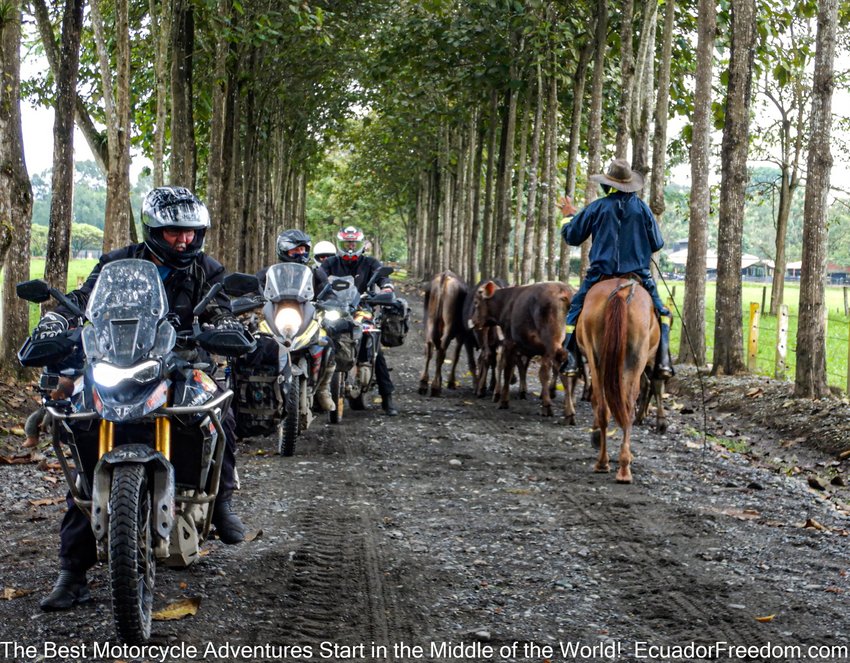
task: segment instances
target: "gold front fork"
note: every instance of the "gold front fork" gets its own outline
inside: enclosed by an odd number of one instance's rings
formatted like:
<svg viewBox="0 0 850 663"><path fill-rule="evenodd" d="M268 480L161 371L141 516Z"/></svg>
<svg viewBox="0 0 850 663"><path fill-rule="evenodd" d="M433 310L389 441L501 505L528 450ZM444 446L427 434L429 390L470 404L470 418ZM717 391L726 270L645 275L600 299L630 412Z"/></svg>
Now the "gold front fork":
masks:
<svg viewBox="0 0 850 663"><path fill-rule="evenodd" d="M170 461L171 443L171 436L170 419L166 417L156 417L156 448L166 459Z"/></svg>
<svg viewBox="0 0 850 663"><path fill-rule="evenodd" d="M113 449L114 441L114 423L103 419L100 421L99 436L99 457L102 457Z"/></svg>

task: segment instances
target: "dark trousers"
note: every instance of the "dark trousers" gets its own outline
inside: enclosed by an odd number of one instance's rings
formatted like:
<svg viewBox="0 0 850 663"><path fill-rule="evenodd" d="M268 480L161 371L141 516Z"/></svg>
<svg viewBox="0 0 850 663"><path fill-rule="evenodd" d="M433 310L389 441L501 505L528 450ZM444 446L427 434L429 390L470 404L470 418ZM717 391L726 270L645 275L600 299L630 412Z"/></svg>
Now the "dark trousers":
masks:
<svg viewBox="0 0 850 663"><path fill-rule="evenodd" d="M390 374L383 351L379 348L375 363L375 371L379 394L383 397L392 394L394 390L394 386L391 379Z"/></svg>
<svg viewBox="0 0 850 663"><path fill-rule="evenodd" d="M584 300L589 289L605 275L589 269L579 289L573 297L571 303L566 319L566 325L574 327L582 309ZM649 269L645 269L632 272L641 279L642 284L651 296L654 305L659 315L665 316L669 316L670 312L662 301L658 293L656 283L652 277Z"/></svg>
<svg viewBox="0 0 850 663"><path fill-rule="evenodd" d="M89 520L77 506L69 492L66 497L68 508L60 527L60 565L62 569L77 572L84 572L94 566L97 561L96 541ZM225 433L226 443L223 455L218 497L217 502L225 501L231 498L235 484L235 459L236 443L235 420L231 410L222 418L222 427ZM90 431L75 430L75 439L89 484L92 485L94 469L97 461L98 443L98 430L95 424Z"/></svg>

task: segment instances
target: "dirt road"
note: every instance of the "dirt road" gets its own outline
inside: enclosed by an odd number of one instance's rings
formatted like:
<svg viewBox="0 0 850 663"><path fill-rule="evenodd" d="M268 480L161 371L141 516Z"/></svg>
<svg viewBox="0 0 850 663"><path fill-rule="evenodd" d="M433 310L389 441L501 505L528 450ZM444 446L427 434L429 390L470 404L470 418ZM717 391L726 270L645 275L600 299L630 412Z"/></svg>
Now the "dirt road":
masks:
<svg viewBox="0 0 850 663"><path fill-rule="evenodd" d="M850 557L848 515L800 476L703 442L696 431L702 418L698 404L674 399L669 431L662 437L643 426L634 433L634 485L616 485L613 474L593 474L589 404L579 403L577 427L565 427L561 418L540 418L538 400L512 401L508 411L472 396L468 376L462 389L433 399L416 394L422 343L419 325L403 347L387 351L402 415L387 419L374 403L370 412L346 412L341 426L317 420L289 459L276 457L272 440L250 440L241 447L238 510L257 538L234 548L213 541L201 563L186 571L159 570L155 610L184 597L201 597L197 616L154 624L152 647L142 652L105 648L114 639L105 570L93 571L95 604L68 613L43 614L37 604L55 579L58 527L63 505L32 506L31 500L62 495L64 487L34 465L0 466L0 565L4 589L33 592L0 604L0 656L10 660L148 660L567 661L848 660Z"/></svg>

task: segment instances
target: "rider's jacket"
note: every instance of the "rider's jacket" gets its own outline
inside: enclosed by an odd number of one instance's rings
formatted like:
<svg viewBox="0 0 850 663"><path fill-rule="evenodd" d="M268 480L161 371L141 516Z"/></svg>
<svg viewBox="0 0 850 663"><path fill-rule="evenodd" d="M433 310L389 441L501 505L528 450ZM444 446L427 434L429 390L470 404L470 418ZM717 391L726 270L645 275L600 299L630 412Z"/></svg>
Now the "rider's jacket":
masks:
<svg viewBox="0 0 850 663"><path fill-rule="evenodd" d="M317 269L315 273L321 288L327 283L329 276L355 276L355 285L360 293L363 294L369 281L375 272L382 267L382 263L374 257L368 256L361 256L355 261L342 260L337 254L326 259L322 266ZM390 283L389 277L382 277L375 282L378 287L382 288Z"/></svg>
<svg viewBox="0 0 850 663"><path fill-rule="evenodd" d="M646 203L635 194L613 191L607 195L596 200L573 217L572 221L562 228L562 237L570 245L579 246L592 235L593 241L589 254L590 268L594 273L605 275L623 274L648 269L653 253L663 247L664 242L654 216Z"/></svg>
<svg viewBox="0 0 850 663"><path fill-rule="evenodd" d="M219 262L205 254L201 253L185 270L171 269L163 280L170 312L175 313L179 321L178 330L190 330L192 326L194 307L201 301L212 285L222 280L225 272L224 268ZM115 250L101 256L100 260L81 287L68 294L83 311L96 282L104 265L109 262L126 258L151 260L152 256L143 242ZM221 319L232 316L230 302L224 293L220 292L200 317L200 322L215 324ZM72 318L73 314L60 305L56 310L65 317Z"/></svg>

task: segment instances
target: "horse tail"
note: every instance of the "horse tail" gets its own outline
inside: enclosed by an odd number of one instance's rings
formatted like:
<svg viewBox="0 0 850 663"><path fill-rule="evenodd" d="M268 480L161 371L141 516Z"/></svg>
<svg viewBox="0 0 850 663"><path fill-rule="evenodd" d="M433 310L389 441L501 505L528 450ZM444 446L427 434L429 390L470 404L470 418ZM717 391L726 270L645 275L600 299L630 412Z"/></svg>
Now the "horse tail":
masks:
<svg viewBox="0 0 850 663"><path fill-rule="evenodd" d="M627 341L628 308L622 296L618 292L607 303L605 310L605 325L602 342L600 362L602 388L604 396L613 417L621 427L625 428L629 422L629 405L624 395L621 377L624 369Z"/></svg>

